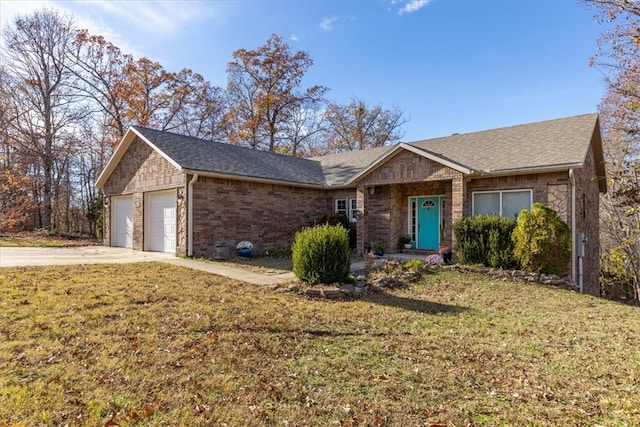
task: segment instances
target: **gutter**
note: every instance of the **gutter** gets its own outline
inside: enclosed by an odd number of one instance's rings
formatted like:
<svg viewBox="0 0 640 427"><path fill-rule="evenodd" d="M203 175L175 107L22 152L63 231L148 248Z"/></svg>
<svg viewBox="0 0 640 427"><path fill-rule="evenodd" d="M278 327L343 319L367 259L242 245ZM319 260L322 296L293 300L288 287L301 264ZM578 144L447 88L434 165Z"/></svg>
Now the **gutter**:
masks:
<svg viewBox="0 0 640 427"><path fill-rule="evenodd" d="M571 260L571 274L572 280L576 285L577 275L577 247L576 218L576 194L575 173L573 168L569 168L569 177L571 188L571 239L572 243ZM582 285L580 282L580 291L582 294Z"/></svg>
<svg viewBox="0 0 640 427"><path fill-rule="evenodd" d="M187 193L188 201L188 234L187 238L188 242L187 256L192 257L193 255L193 192L193 186L198 179L199 175L196 172L188 184L188 195Z"/></svg>

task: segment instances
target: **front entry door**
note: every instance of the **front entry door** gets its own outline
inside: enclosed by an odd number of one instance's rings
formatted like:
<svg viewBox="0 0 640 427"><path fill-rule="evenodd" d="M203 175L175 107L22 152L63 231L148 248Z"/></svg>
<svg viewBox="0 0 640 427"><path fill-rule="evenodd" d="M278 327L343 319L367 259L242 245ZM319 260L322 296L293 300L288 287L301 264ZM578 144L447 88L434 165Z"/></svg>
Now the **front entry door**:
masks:
<svg viewBox="0 0 640 427"><path fill-rule="evenodd" d="M419 197L417 200L418 213L417 224L418 231L417 236L417 248L420 249L434 250L438 249L440 238L439 234L440 214L440 197Z"/></svg>

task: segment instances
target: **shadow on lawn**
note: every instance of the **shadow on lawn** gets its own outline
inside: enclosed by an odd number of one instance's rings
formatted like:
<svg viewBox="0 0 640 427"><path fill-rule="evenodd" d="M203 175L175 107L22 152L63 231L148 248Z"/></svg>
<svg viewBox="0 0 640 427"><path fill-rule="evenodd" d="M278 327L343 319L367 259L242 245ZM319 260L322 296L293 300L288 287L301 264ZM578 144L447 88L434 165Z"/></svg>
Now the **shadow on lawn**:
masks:
<svg viewBox="0 0 640 427"><path fill-rule="evenodd" d="M421 313L432 314L457 314L469 310L469 308L426 301L403 297L384 292L377 294L371 295L364 298L365 301L377 304L394 307Z"/></svg>

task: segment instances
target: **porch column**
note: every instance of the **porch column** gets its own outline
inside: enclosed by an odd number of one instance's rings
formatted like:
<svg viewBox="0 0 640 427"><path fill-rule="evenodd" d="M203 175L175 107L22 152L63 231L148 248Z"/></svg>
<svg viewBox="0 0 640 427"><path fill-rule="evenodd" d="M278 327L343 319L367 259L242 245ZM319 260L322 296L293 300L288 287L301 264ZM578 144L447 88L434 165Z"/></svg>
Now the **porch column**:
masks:
<svg viewBox="0 0 640 427"><path fill-rule="evenodd" d="M363 183L357 185L357 205L358 213L356 225L357 229L357 240L356 249L359 255L365 255L369 239L368 224L368 217L366 208L368 195L365 187Z"/></svg>
<svg viewBox="0 0 640 427"><path fill-rule="evenodd" d="M451 209L452 215L451 214L452 225L464 216L466 211L465 206L467 195L466 183L463 175L462 174L452 179ZM451 240L452 247L455 243L455 237L452 227Z"/></svg>

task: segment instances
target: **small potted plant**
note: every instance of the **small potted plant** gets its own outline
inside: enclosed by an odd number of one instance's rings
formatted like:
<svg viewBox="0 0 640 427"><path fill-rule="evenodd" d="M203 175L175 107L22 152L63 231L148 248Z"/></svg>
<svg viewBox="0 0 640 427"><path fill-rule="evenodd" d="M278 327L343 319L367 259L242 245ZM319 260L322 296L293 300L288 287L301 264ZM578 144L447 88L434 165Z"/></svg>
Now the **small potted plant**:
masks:
<svg viewBox="0 0 640 427"><path fill-rule="evenodd" d="M401 235L398 239L398 249L410 249L412 248L411 239L408 235Z"/></svg>
<svg viewBox="0 0 640 427"><path fill-rule="evenodd" d="M444 226L441 226L440 231L440 238L439 255L441 256L443 263L447 264L452 262L452 251L451 247L447 246L445 242L446 232Z"/></svg>
<svg viewBox="0 0 640 427"><path fill-rule="evenodd" d="M383 242L377 242L373 244L373 254L377 256L383 256L386 248Z"/></svg>
<svg viewBox="0 0 640 427"><path fill-rule="evenodd" d="M247 241L241 241L236 245L236 249L237 249L239 255L243 257L251 257L253 248L253 244L251 242Z"/></svg>

